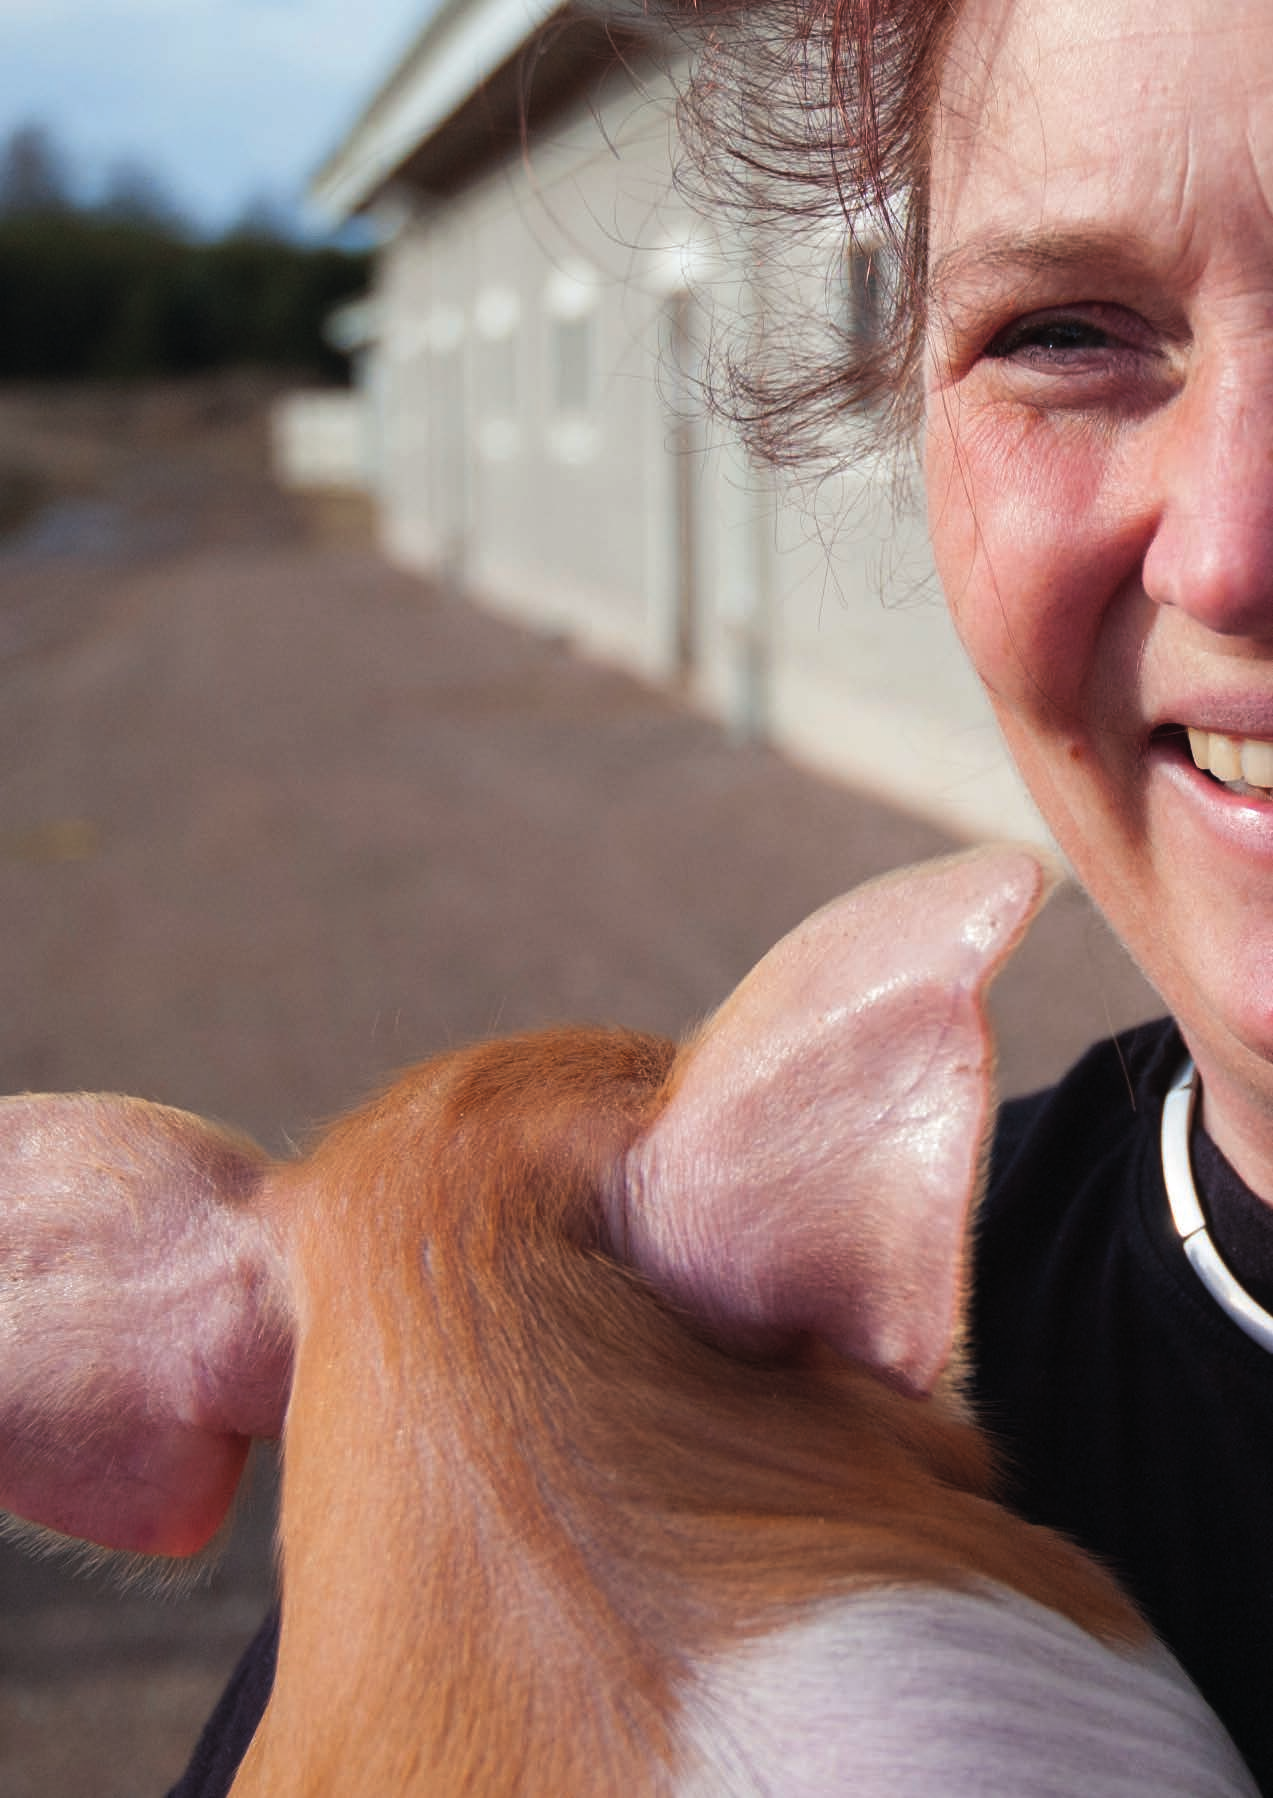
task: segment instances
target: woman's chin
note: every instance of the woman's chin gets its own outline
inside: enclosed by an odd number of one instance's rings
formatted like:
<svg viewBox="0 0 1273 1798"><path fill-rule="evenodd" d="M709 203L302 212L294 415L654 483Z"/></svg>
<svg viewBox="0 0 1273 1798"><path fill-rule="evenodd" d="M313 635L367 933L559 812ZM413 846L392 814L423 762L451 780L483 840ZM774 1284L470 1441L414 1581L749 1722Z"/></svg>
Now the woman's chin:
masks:
<svg viewBox="0 0 1273 1798"><path fill-rule="evenodd" d="M1106 918L1179 1023L1203 1070L1232 1088L1249 1087L1253 1106L1273 1105L1273 804L1243 802L1177 758L1149 758L1134 770L1088 765L1085 774L1067 768L1068 781L1054 780L1046 793L1056 838ZM1138 800L1130 805L1123 796L1134 787Z"/></svg>
<svg viewBox="0 0 1273 1798"><path fill-rule="evenodd" d="M1193 985L1169 1001L1201 1076L1203 1100L1202 1122L1209 1135L1252 1189L1273 1201L1273 951L1269 946L1246 962L1237 955L1209 981L1200 969Z"/></svg>

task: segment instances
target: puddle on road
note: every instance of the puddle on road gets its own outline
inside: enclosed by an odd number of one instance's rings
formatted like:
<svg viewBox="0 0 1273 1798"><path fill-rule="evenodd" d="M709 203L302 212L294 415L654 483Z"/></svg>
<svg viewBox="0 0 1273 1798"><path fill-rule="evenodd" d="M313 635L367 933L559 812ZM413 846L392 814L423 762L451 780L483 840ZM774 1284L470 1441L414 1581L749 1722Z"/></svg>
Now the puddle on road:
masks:
<svg viewBox="0 0 1273 1798"><path fill-rule="evenodd" d="M121 506L102 500L69 499L52 502L14 534L0 542L0 568L36 561L68 557L106 558L121 555L130 545L129 522Z"/></svg>
<svg viewBox="0 0 1273 1798"><path fill-rule="evenodd" d="M92 567L118 563L128 558L172 553L183 544L187 532L178 508L160 508L151 515L140 515L135 504L100 498L62 498L49 503L19 529L0 539L0 576L42 565L79 561Z"/></svg>

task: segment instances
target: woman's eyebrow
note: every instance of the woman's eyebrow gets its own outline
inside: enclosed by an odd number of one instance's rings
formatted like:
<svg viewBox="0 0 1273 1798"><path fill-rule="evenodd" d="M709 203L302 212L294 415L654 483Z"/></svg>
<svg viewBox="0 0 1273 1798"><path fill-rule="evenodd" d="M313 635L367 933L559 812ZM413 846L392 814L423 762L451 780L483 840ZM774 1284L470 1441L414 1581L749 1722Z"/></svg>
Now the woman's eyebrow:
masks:
<svg viewBox="0 0 1273 1798"><path fill-rule="evenodd" d="M1030 284L1082 271L1085 278L1118 276L1123 279L1143 277L1148 273L1145 258L1135 252L1125 233L1106 228L1060 228L1026 233L994 232L962 242L934 259L928 281L929 296L944 304L956 298L965 302L976 299L980 285L999 287L1007 280L1029 288Z"/></svg>

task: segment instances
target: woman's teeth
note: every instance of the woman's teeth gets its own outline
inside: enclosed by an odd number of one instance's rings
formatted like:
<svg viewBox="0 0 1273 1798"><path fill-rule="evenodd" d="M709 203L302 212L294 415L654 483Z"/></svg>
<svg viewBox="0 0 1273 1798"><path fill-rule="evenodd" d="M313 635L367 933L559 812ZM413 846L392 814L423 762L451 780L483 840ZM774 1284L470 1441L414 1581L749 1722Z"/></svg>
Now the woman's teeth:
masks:
<svg viewBox="0 0 1273 1798"><path fill-rule="evenodd" d="M1199 769L1210 774L1239 796L1253 793L1260 797L1273 797L1273 742L1234 737L1189 727L1188 738L1194 762Z"/></svg>

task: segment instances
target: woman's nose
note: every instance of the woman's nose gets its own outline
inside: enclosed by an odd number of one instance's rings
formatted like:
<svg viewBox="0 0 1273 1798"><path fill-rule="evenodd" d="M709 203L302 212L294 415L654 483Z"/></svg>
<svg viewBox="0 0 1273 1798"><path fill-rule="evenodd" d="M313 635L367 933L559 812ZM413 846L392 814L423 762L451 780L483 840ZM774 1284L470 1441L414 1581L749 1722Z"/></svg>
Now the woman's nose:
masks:
<svg viewBox="0 0 1273 1798"><path fill-rule="evenodd" d="M1273 638L1273 342L1258 355L1192 377L1162 417L1150 481L1158 502L1154 533L1143 563L1142 582L1150 600L1180 609L1217 634Z"/></svg>

